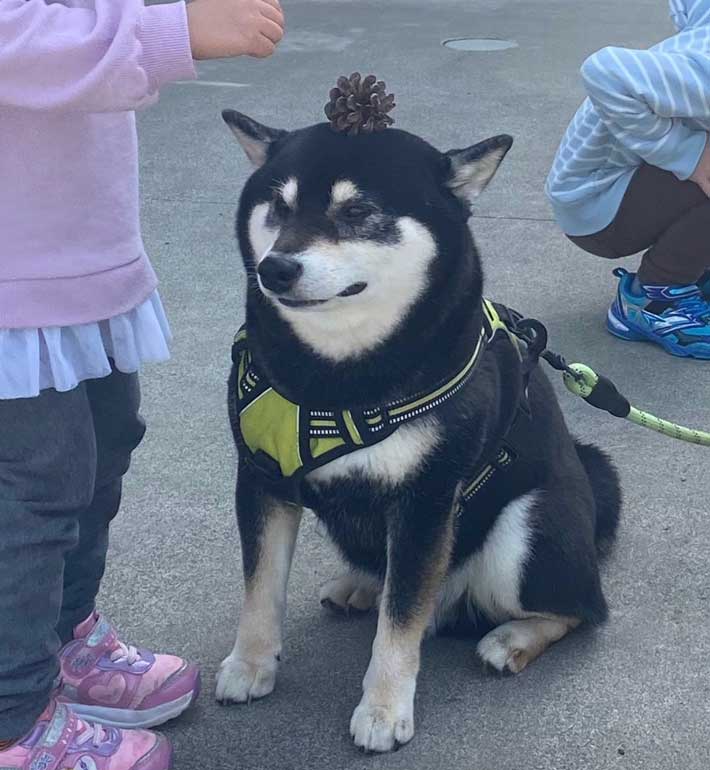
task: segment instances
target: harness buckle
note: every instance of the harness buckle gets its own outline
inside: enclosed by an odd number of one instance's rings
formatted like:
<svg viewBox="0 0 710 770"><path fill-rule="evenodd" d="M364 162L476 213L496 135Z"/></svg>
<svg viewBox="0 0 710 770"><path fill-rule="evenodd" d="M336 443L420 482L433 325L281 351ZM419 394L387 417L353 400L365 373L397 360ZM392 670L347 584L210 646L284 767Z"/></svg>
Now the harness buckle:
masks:
<svg viewBox="0 0 710 770"><path fill-rule="evenodd" d="M351 414L360 434L366 445L373 443L380 439L383 433L387 433L391 425L389 414L386 408L379 407L375 409L369 409L353 411L351 409Z"/></svg>
<svg viewBox="0 0 710 770"><path fill-rule="evenodd" d="M500 447L495 457L490 463L498 470L502 470L515 460L517 456L515 452L506 444L505 444Z"/></svg>

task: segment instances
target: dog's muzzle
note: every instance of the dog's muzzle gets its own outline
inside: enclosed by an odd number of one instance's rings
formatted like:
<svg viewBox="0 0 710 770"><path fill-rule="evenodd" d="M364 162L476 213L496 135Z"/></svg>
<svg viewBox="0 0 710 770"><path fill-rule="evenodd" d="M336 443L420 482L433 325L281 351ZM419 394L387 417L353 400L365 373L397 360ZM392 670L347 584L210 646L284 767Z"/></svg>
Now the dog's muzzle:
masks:
<svg viewBox="0 0 710 770"><path fill-rule="evenodd" d="M297 260L292 257L277 253L271 253L259 263L257 270L262 286L271 293L277 295L278 303L291 308L304 308L324 304L337 297L351 297L361 293L367 288L367 282L357 282L347 287L332 297L312 299L301 299L293 297L285 296L294 289L304 270L303 265Z"/></svg>

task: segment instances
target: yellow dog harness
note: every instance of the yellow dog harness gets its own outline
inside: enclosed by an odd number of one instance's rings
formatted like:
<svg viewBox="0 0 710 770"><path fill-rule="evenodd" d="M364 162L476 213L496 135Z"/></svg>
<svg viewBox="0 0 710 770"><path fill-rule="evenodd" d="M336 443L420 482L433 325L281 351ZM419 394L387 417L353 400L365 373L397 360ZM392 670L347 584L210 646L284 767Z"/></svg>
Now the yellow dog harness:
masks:
<svg viewBox="0 0 710 770"><path fill-rule="evenodd" d="M339 457L378 443L393 433L402 425L431 411L456 394L467 382L475 370L487 346L499 335L506 335L521 355L518 341L494 304L484 299L483 304L484 323L471 355L462 368L431 391L423 392L383 405L357 409L336 410L325 408L307 408L290 401L271 386L256 366L250 354L245 326L241 328L234 338L232 358L236 368L236 382L230 393L231 405L241 455L274 485L280 486L288 498L297 503L300 499L300 484L305 475ZM493 462L481 468L464 488L464 499L474 496L487 482L499 467L509 464L513 458L511 451L502 447Z"/></svg>

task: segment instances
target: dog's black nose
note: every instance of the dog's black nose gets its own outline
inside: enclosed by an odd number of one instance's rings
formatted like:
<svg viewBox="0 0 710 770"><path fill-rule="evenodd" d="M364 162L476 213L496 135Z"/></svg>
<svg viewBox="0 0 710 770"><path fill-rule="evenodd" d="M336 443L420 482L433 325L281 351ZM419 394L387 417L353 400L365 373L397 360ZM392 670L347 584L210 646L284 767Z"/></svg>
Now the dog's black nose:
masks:
<svg viewBox="0 0 710 770"><path fill-rule="evenodd" d="M303 267L301 263L291 257L277 254L272 254L264 259L259 265L257 270L263 284L269 290L279 294L287 291L292 288L303 272Z"/></svg>

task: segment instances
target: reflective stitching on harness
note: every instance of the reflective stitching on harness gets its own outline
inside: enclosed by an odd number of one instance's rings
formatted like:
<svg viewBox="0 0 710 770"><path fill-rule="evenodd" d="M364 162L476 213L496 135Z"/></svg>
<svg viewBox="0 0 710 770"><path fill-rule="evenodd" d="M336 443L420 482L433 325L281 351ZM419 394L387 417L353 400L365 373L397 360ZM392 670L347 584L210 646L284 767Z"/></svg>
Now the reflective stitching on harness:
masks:
<svg viewBox="0 0 710 770"><path fill-rule="evenodd" d="M407 417L420 414L440 404L458 391L468 378L479 358L485 341L485 333L482 329L472 356L462 370L453 378L433 392L414 400L408 399L401 399L394 404L404 404L395 408L391 404L387 409L391 417L391 422L395 422Z"/></svg>
<svg viewBox="0 0 710 770"><path fill-rule="evenodd" d="M468 485L464 487L461 497L463 503L469 502L490 480L498 469L506 467L513 461L513 457L507 449L503 447L499 451L494 462L486 465Z"/></svg>

